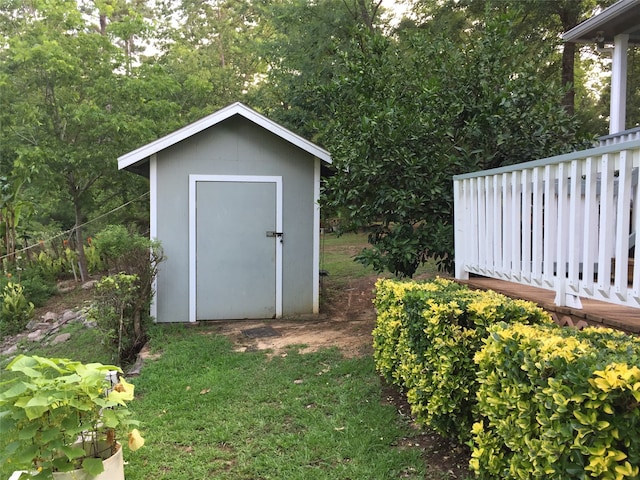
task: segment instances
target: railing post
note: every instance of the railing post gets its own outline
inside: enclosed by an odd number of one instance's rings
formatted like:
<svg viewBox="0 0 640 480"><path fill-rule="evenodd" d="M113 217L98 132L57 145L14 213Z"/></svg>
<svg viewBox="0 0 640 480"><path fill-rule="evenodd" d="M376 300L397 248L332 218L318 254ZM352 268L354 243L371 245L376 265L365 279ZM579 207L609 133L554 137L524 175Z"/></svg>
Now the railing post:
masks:
<svg viewBox="0 0 640 480"><path fill-rule="evenodd" d="M464 245L465 235L470 227L468 223L468 215L465 214L468 210L468 205L466 205L466 195L463 195L462 181L454 181L454 224L455 230L454 234L455 262L455 278L463 280L469 278L469 274L464 267L465 263L465 243Z"/></svg>

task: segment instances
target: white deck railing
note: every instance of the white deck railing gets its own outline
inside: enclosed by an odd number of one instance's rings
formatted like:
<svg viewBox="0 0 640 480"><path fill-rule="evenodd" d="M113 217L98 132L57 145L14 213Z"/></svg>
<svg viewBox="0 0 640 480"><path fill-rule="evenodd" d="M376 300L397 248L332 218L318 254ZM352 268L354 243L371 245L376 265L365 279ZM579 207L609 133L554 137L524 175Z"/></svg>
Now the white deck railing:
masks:
<svg viewBox="0 0 640 480"><path fill-rule="evenodd" d="M620 132L614 134L610 134L599 138L598 140L599 146L604 146L622 143L626 142L640 139L640 127L637 127Z"/></svg>
<svg viewBox="0 0 640 480"><path fill-rule="evenodd" d="M559 305L580 306L580 297L591 298L617 304L640 307L640 262L634 263L636 225L640 225L640 195L637 187L640 162L640 139L502 168L454 176L455 229L455 274L457 279L466 279L471 273L556 291L555 303Z"/></svg>

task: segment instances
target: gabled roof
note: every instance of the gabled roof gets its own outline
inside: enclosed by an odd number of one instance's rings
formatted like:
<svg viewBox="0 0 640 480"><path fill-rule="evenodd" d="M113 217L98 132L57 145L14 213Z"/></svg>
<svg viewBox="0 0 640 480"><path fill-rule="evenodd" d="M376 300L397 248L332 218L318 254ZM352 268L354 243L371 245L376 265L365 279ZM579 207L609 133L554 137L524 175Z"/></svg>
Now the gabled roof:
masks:
<svg viewBox="0 0 640 480"><path fill-rule="evenodd" d="M594 43L603 42L612 43L615 36L619 34L625 33L629 34L629 44L640 44L640 0L620 0L604 10L600 13L586 20L562 35L564 42L577 43Z"/></svg>
<svg viewBox="0 0 640 480"><path fill-rule="evenodd" d="M329 152L274 122L241 103L237 102L159 139L119 157L118 162L118 168L140 172L142 164L146 163L151 156L233 116L240 115L294 145L329 164L332 162Z"/></svg>

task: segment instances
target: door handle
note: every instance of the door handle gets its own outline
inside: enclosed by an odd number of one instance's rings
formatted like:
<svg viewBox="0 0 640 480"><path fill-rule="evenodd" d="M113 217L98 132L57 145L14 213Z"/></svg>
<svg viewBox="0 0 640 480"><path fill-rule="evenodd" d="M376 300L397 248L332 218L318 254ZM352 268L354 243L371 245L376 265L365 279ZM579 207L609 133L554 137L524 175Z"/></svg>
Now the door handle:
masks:
<svg viewBox="0 0 640 480"><path fill-rule="evenodd" d="M284 233L283 232L271 231L267 231L266 233L266 237L276 237L280 238L280 242L283 243L283 237Z"/></svg>

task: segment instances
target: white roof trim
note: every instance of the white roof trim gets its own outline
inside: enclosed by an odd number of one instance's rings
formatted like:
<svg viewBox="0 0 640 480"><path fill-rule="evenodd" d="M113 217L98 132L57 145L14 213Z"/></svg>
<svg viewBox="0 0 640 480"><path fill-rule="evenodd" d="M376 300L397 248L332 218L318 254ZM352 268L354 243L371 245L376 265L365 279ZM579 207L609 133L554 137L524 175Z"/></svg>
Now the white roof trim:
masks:
<svg viewBox="0 0 640 480"><path fill-rule="evenodd" d="M621 0L608 7L598 14L582 22L562 35L562 39L566 42L578 41L588 32L603 25L612 19L636 8L640 5L640 0Z"/></svg>
<svg viewBox="0 0 640 480"><path fill-rule="evenodd" d="M152 155L194 135L237 114L242 116L303 150L327 163L332 163L329 152L274 122L241 103L236 102L210 115L124 155L118 157L118 166L120 170L149 159Z"/></svg>

